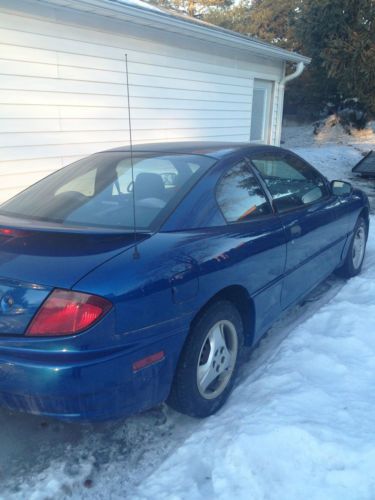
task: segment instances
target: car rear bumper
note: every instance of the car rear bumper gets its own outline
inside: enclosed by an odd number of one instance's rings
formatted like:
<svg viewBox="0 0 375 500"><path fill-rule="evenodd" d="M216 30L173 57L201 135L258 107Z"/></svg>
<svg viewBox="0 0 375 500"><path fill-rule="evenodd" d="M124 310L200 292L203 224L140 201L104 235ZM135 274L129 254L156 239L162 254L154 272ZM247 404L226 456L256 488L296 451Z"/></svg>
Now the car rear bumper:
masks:
<svg viewBox="0 0 375 500"><path fill-rule="evenodd" d="M0 340L0 406L15 410L67 420L78 420L85 421L114 419L143 411L164 401L168 395L178 357L186 332L182 330L167 333L161 340L144 343L140 346L129 344L109 350L105 349L83 350L73 352L65 349L54 349L39 351L23 346L2 348ZM164 355L162 359L142 369L134 370L132 364L146 357L163 351Z"/></svg>

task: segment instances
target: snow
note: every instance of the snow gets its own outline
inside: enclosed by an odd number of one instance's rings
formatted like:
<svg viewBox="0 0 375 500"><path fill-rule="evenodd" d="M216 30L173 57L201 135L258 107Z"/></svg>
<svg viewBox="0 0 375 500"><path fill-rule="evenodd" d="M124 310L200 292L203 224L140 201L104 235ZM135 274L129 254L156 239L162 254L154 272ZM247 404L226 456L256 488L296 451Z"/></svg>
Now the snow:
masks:
<svg viewBox="0 0 375 500"><path fill-rule="evenodd" d="M288 147L301 147L302 143L304 146L325 147L330 144L334 146L343 145L350 146L361 152L367 152L374 148L375 140L375 122L369 122L363 130L351 129L351 135L345 132L343 127L338 123L334 115L326 119L325 123L319 129L316 135L313 133L314 127L312 124L291 124L283 129L282 139Z"/></svg>
<svg viewBox="0 0 375 500"><path fill-rule="evenodd" d="M179 415L164 406L126 420L103 424L68 424L37 417L0 410L0 499L29 499L65 498L155 500L217 500L237 499L298 500L302 498L320 500L375 499L375 393L373 386L375 375L375 217L373 216L363 274L348 281L332 276L310 295L303 304L295 307L270 330L242 367L238 383L228 402L218 414L202 421ZM309 160L330 178L342 178L366 188L370 195L374 193L374 182L354 178L350 168L363 156L359 147L348 144L323 144L301 138L298 147L294 141L285 144Z"/></svg>

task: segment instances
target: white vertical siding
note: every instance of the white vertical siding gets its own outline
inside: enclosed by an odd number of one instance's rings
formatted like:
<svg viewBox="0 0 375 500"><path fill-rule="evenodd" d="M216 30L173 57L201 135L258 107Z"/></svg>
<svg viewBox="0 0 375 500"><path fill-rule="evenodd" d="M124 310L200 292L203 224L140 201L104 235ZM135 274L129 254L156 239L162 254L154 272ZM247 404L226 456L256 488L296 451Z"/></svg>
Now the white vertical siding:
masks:
<svg viewBox="0 0 375 500"><path fill-rule="evenodd" d="M129 137L126 93L125 52L128 53L133 135L134 143L173 140L222 140L249 141L253 77L280 80L282 64L267 61L230 59L217 54L211 54L178 48L120 34L73 26L3 11L0 16L0 202L67 163L95 151L127 144ZM273 120L272 142L276 142L277 112Z"/></svg>

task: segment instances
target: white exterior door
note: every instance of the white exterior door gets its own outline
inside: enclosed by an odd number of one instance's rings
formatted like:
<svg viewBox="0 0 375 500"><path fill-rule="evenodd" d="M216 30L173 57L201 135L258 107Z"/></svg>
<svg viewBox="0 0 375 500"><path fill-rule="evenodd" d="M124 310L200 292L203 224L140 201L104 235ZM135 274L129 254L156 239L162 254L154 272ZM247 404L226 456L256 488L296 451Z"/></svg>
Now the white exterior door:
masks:
<svg viewBox="0 0 375 500"><path fill-rule="evenodd" d="M255 79L254 82L251 119L250 140L251 142L264 143L268 143L270 138L271 120L271 112L273 89L273 82Z"/></svg>

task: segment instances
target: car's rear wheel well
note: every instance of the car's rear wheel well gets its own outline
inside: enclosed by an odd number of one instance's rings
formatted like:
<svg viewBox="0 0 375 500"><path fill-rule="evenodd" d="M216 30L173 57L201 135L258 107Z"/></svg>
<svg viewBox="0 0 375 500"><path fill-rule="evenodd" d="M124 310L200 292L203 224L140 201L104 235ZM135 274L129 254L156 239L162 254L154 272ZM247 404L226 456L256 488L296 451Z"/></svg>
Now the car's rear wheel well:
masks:
<svg viewBox="0 0 375 500"><path fill-rule="evenodd" d="M221 300L226 300L232 303L238 310L241 316L243 322L244 330L245 345L251 345L254 337L255 317L255 311L253 301L245 288L239 285L234 285L225 288L216 293L199 311L192 320L190 330L191 330L204 312L214 303Z"/></svg>

